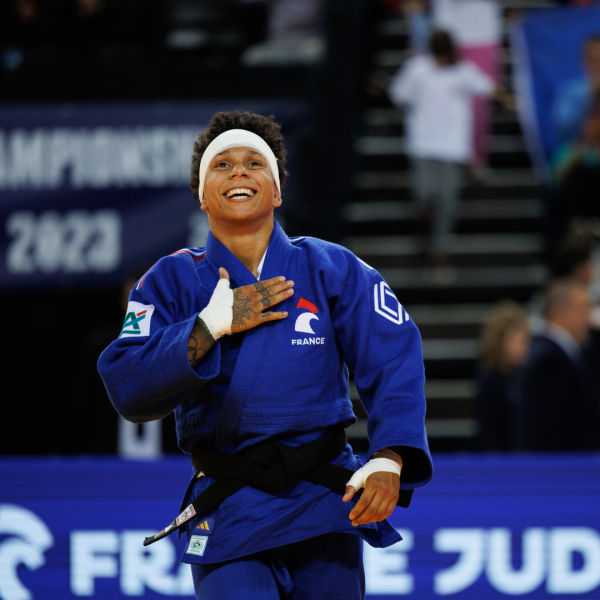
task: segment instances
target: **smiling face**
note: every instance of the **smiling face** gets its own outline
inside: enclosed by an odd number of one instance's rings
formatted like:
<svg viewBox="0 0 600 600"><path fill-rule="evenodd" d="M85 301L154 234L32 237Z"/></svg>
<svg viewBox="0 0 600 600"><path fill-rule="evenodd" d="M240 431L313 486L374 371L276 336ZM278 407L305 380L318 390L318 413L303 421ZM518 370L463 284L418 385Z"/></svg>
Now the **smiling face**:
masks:
<svg viewBox="0 0 600 600"><path fill-rule="evenodd" d="M221 152L212 159L206 173L201 208L207 212L212 229L214 225L250 223L258 225L273 221L273 208L281 205L281 197L266 159L257 151L249 147L235 147Z"/></svg>

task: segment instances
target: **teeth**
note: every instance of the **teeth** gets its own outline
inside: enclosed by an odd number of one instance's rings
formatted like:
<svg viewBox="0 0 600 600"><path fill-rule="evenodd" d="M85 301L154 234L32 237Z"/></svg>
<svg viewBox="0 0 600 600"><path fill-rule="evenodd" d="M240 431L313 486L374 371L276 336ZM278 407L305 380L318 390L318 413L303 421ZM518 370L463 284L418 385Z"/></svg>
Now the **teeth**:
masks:
<svg viewBox="0 0 600 600"><path fill-rule="evenodd" d="M231 190L226 194L228 198L230 198L235 195L240 195L251 196L255 194L256 193L252 190L247 188L236 188Z"/></svg>

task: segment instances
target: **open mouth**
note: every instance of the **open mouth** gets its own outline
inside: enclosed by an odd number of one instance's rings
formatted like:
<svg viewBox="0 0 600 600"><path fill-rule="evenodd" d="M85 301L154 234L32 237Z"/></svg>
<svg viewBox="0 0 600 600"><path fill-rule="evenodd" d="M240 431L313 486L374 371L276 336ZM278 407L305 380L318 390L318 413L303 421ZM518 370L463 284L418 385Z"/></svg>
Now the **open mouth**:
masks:
<svg viewBox="0 0 600 600"><path fill-rule="evenodd" d="M244 200L249 198L255 195L256 191L249 188L235 188L231 190L224 194L228 199L235 200Z"/></svg>

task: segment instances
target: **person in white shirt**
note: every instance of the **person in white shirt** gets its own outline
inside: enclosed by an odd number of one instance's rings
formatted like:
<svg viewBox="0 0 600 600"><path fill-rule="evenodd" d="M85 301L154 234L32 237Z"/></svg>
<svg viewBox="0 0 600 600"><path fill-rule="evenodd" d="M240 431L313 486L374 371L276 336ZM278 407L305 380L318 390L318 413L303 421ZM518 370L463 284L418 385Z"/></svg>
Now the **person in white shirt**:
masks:
<svg viewBox="0 0 600 600"><path fill-rule="evenodd" d="M447 264L447 256L450 250L450 241L457 210L457 204L464 178L464 165L470 161L472 154L472 135L473 119L471 103L474 96L493 96L496 92L496 85L492 79L471 62L458 60L456 49L450 35L443 31L433 31L430 40L431 55L417 56L407 60L392 81L388 93L393 104L406 107L406 149L411 159L413 193L424 215L433 207L433 229L429 253L431 261L437 265Z"/></svg>
<svg viewBox="0 0 600 600"><path fill-rule="evenodd" d="M502 31L502 10L497 0L432 0L431 5L432 11L431 19L433 27L448 31L455 41L460 57L473 62L497 83L500 81L501 69ZM470 161L473 175L482 177L485 172L483 167L487 159L488 147L487 143L491 117L491 104L488 98L480 96L472 99L473 121L473 147Z"/></svg>

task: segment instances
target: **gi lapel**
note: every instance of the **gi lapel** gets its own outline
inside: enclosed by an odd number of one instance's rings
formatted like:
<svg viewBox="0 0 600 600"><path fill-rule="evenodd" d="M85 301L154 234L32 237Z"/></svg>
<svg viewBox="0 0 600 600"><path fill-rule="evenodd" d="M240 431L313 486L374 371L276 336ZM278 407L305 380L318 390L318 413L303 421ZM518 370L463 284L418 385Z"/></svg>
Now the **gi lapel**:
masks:
<svg viewBox="0 0 600 600"><path fill-rule="evenodd" d="M248 395L257 374L263 344L269 327L276 326L276 323L265 323L244 333L244 339L236 363L230 384L221 409L217 426L216 439L216 449L231 453L238 449L239 443L238 433L239 425L246 403ZM233 288L255 283L256 279L246 267L213 236L209 235L207 246L207 258L217 266L226 268L230 274ZM291 246L290 241L276 221L269 244L260 280L264 280L281 275L290 277L292 273L286 273L286 267Z"/></svg>

